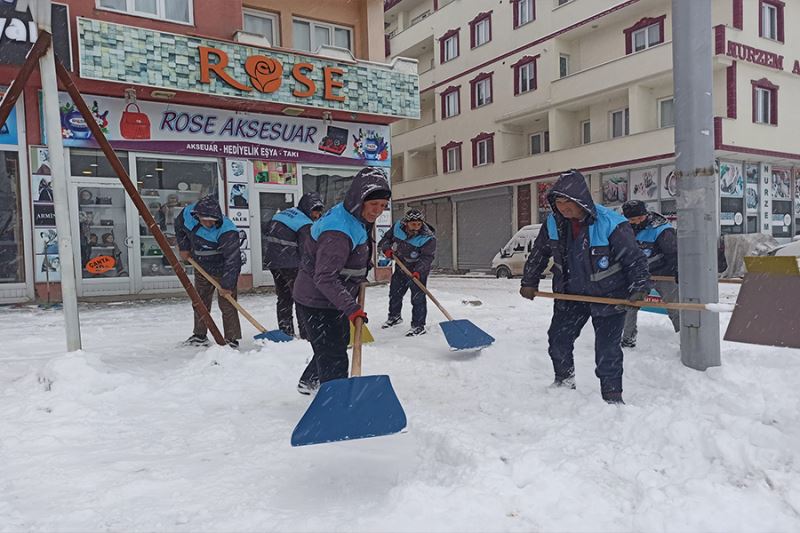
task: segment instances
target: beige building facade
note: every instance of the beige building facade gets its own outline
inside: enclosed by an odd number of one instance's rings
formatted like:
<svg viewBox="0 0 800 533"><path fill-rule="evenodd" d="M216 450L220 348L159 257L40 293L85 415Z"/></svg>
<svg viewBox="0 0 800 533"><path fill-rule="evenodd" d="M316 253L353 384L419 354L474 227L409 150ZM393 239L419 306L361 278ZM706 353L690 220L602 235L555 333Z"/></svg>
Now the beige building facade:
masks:
<svg viewBox="0 0 800 533"><path fill-rule="evenodd" d="M671 0L513 0L506 2L483 0L386 0L385 9L388 57L410 57L419 60L421 119L394 123L392 165L396 213L412 206L423 209L440 237L439 269L488 270L493 256L521 226L543 221L548 211L545 193L560 172L575 167L586 175L596 200L614 208L628 199L640 199L667 215L675 215L677 186L674 176L674 138ZM713 0L713 22L714 126L708 133L714 138L720 178L719 208L722 234L765 233L783 241L800 234L800 148L796 134L800 120L792 102L800 92L800 38L786 30L800 15L797 2L773 0Z"/></svg>

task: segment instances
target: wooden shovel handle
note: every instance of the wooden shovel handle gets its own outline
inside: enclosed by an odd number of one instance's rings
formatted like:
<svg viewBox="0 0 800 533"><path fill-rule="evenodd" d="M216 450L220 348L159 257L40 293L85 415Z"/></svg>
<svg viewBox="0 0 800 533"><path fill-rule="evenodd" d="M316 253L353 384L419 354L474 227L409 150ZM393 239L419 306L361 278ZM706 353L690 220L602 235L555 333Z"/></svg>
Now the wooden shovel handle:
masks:
<svg viewBox="0 0 800 533"><path fill-rule="evenodd" d="M222 293L220 284L197 263L193 258L189 257L188 262L219 291L219 294L227 299L248 321L262 333L268 331L238 303L231 295Z"/></svg>
<svg viewBox="0 0 800 533"><path fill-rule="evenodd" d="M405 266L401 260L395 256L393 258L396 263L406 275L408 275L413 281L431 300L439 309L445 316L449 321L454 321L453 317L448 313L434 296L430 292L425 285L421 283L418 279L414 277L412 272Z"/></svg>
<svg viewBox="0 0 800 533"><path fill-rule="evenodd" d="M742 284L744 279L736 278L721 278L717 280L719 283L732 284ZM676 282L676 279L672 276L662 276L654 275L650 278L655 281L667 281Z"/></svg>
<svg viewBox="0 0 800 533"><path fill-rule="evenodd" d="M351 366L351 377L357 377L361 376L362 356L362 341L363 319L359 317L354 321L353 350ZM358 304L363 311L365 302L366 283L362 283L359 288Z"/></svg>
<svg viewBox="0 0 800 533"><path fill-rule="evenodd" d="M610 298L567 294L536 291L536 296L562 300L613 305L621 305L631 307L653 307L676 310L707 311L706 304L694 303L679 303L651 302L641 301L633 302L623 299Z"/></svg>

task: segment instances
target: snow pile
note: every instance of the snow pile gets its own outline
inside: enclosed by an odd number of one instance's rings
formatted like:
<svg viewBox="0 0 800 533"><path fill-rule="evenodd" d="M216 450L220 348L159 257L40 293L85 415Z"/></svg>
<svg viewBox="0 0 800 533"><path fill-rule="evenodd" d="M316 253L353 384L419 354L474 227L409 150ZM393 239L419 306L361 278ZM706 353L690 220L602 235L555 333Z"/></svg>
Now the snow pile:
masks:
<svg viewBox="0 0 800 533"><path fill-rule="evenodd" d="M85 351L64 355L62 321L56 312L0 310L0 325L5 341L0 348L0 531L32 530L263 531L798 531L800 520L800 351L723 343L723 366L700 373L681 366L677 339L664 315L639 313L639 348L626 352L625 407L603 404L593 370L593 333L589 326L576 344L577 391L547 388L553 378L545 340L553 301L518 298L518 280L434 279L430 286L455 318L468 318L497 338L496 344L480 353L450 352L438 326L420 338L404 338L405 328L379 329L387 307L387 287L370 288L366 301L376 342L364 347L364 374L389 374L409 419L408 431L397 436L291 449L288 437L309 402L293 389L311 350L302 341L257 346L249 339L255 332L246 324L242 351L175 347L192 332L188 301L81 307ZM266 325L274 324L274 296L247 296L241 302ZM738 287L724 286L721 302L733 303ZM429 325L442 319L433 305L429 305ZM483 302L481 306L465 305L462 300Z"/></svg>

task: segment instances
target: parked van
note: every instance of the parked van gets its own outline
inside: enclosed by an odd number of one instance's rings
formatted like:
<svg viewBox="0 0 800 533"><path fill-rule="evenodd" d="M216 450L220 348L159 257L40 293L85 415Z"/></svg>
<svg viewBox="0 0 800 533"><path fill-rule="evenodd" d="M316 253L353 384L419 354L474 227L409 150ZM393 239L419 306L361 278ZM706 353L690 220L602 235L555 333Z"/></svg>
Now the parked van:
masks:
<svg viewBox="0 0 800 533"><path fill-rule="evenodd" d="M522 275L525 263L530 253L532 245L538 235L542 225L540 224L534 224L522 227L495 256L492 262L492 272L499 278L509 278ZM549 265L544 274L549 274Z"/></svg>

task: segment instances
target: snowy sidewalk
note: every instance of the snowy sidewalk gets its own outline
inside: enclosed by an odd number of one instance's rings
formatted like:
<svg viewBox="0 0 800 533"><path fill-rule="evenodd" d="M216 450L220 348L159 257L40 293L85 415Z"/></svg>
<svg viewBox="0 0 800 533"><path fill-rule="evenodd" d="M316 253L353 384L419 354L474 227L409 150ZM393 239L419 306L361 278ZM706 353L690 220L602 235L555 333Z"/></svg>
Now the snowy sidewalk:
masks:
<svg viewBox="0 0 800 533"><path fill-rule="evenodd" d="M454 318L468 318L497 338L496 344L479 354L450 352L437 325L421 338L404 338L411 310L406 299L404 326L385 331L378 327L386 316L388 287L370 287L366 307L376 342L364 348L364 374L389 374L410 422L407 432L397 436L291 449L289 435L310 401L294 390L311 347L301 341L257 347L252 344L253 328L245 321L242 350L175 347L192 332L189 300L81 307L84 352L66 356L61 312L4 308L0 317L0 531L721 531L800 531L800 351L723 343L723 366L701 373L681 366L677 339L665 316L640 312L639 348L626 351L624 408L603 404L593 369L593 333L588 325L576 347L577 391L551 390L552 373L546 339L553 301L526 302L517 295L519 280L433 278L430 285ZM270 328L275 324L273 295L245 296L242 304ZM733 302L737 288L724 286L722 301ZM429 305L429 327L443 318ZM464 299L483 301L481 307L462 305Z"/></svg>

